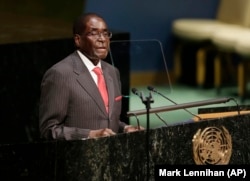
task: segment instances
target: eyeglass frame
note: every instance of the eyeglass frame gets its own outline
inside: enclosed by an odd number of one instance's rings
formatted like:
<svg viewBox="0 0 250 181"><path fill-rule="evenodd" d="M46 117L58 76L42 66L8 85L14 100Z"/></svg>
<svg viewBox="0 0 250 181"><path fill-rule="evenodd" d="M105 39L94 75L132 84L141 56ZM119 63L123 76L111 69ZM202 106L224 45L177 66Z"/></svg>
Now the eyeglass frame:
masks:
<svg viewBox="0 0 250 181"><path fill-rule="evenodd" d="M104 32L94 30L92 31L91 31L87 33L86 32L86 36L95 37L93 38L97 39L101 37L101 34L104 38L108 39L107 38L109 39L112 38L112 32L108 31L102 31Z"/></svg>

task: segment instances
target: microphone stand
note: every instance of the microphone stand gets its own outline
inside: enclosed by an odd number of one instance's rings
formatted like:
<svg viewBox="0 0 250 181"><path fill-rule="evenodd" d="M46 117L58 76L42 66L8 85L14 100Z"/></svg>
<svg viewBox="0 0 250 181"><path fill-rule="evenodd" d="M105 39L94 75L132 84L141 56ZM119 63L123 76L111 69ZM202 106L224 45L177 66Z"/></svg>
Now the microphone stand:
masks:
<svg viewBox="0 0 250 181"><path fill-rule="evenodd" d="M142 102L145 104L146 108L147 117L146 122L147 120L146 131L146 149L147 163L146 161L147 167L147 180L149 180L149 175L150 177L149 170L150 172L149 165L149 155L150 157L149 152L149 128L150 124L149 126L150 120L150 108L152 107L149 105L155 101L153 100L151 92L148 94L150 95L145 98L143 97L145 96L141 96Z"/></svg>

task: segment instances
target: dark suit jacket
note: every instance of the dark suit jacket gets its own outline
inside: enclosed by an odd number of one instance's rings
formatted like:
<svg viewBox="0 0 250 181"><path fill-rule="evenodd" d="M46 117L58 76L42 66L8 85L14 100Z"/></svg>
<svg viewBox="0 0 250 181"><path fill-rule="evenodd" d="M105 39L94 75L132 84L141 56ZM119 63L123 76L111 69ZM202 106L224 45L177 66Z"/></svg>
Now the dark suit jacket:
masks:
<svg viewBox="0 0 250 181"><path fill-rule="evenodd" d="M118 133L118 131L123 129L126 124L120 121L121 105L122 98L121 93L120 75L118 70L113 66L101 60L101 63L109 95L109 114L106 112L105 107L98 89L86 66L84 64L76 51L71 54L50 68L44 75L41 85L41 93L39 111L39 124L41 136L42 138L51 139L64 139L68 140L86 138L88 135L90 130L105 128L111 128L114 132Z"/></svg>

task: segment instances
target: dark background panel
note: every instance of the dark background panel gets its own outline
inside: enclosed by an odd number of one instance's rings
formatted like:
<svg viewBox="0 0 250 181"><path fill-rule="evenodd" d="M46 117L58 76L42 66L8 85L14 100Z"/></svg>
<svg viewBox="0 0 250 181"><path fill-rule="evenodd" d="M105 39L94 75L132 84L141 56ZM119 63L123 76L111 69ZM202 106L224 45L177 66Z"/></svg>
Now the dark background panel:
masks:
<svg viewBox="0 0 250 181"><path fill-rule="evenodd" d="M72 36L72 21L83 12L85 1L79 0L70 1L64 0L54 0L56 1L42 0L35 1L29 0L14 1L0 0L0 21L1 25L0 30L0 80L1 84L0 89L0 143L6 143L29 142L39 140L38 117L38 109L40 94L40 85L43 75L47 69L74 51L74 44ZM123 91L125 95L128 93L129 80L128 75L128 65L124 59L116 65L121 71L121 78L124 83ZM118 33L114 32L113 39L128 39L130 34L126 32ZM123 104L122 119L127 123L126 113L128 109L128 100L124 100Z"/></svg>

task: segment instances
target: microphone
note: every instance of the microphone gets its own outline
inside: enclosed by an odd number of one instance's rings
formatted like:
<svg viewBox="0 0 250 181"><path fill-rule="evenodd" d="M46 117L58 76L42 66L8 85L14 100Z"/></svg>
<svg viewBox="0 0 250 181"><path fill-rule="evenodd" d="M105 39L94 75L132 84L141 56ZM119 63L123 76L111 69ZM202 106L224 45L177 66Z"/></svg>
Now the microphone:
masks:
<svg viewBox="0 0 250 181"><path fill-rule="evenodd" d="M156 90L154 87L150 86L147 87L149 91L152 91L158 94L169 101L176 105L178 105L178 104L164 95ZM201 120L201 117L197 116L199 115L196 115L184 108L182 109L184 110L193 116L199 118L197 119Z"/></svg>
<svg viewBox="0 0 250 181"><path fill-rule="evenodd" d="M140 97L141 96L139 91L135 88L132 88L132 92L136 95L138 95Z"/></svg>
<svg viewBox="0 0 250 181"><path fill-rule="evenodd" d="M139 92L136 88L132 88L132 91L133 93L141 98L142 102L145 102L146 100L144 95L143 92Z"/></svg>

